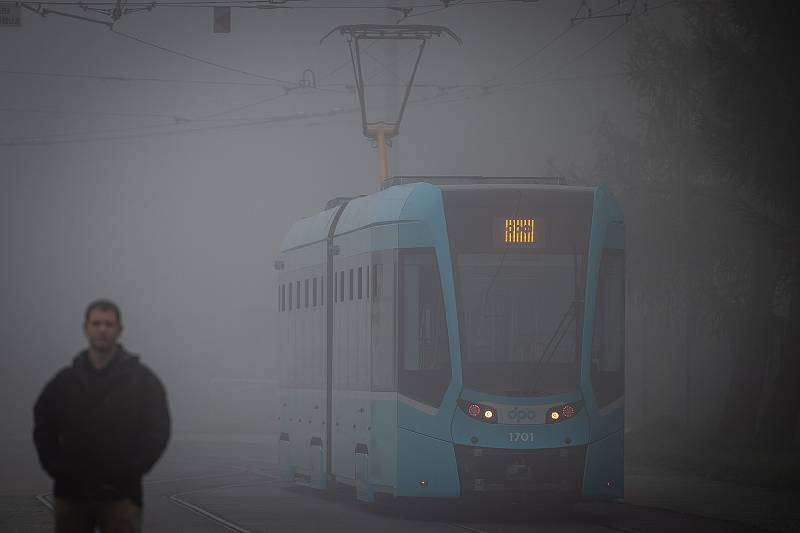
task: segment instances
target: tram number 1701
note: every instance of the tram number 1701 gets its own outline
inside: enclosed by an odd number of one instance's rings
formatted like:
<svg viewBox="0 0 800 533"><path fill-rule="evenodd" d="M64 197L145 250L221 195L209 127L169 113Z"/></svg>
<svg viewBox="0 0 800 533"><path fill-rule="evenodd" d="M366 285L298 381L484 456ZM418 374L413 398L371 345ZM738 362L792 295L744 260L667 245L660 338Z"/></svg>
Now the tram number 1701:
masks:
<svg viewBox="0 0 800 533"><path fill-rule="evenodd" d="M508 434L510 442L529 442L533 441L534 436L534 432L509 432Z"/></svg>

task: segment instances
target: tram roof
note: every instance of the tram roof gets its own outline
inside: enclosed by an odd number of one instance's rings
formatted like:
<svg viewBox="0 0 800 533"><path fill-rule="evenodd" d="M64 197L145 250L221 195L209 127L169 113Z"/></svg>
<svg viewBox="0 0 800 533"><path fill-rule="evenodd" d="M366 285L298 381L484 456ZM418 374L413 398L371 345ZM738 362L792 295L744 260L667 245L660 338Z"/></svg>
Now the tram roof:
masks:
<svg viewBox="0 0 800 533"><path fill-rule="evenodd" d="M348 202L337 224L335 235L340 235L367 226L398 221L402 219L402 211L408 199L417 187L428 187L432 185L444 191L465 191L519 189L531 189L557 191L562 191L567 194L584 194L595 190L595 187L567 186L555 178L495 178L444 176L437 179L422 177L394 177L395 184L372 194L349 199L339 198L333 202L329 202L328 209L314 215L298 220L292 224L280 247L282 252L326 240L338 206L344 201Z"/></svg>
<svg viewBox="0 0 800 533"><path fill-rule="evenodd" d="M565 178L558 176L531 176L527 177L521 176L484 176L462 175L442 175L432 176L418 175L416 176L394 176L384 179L382 183L382 188L387 188L396 185L408 184L420 182L426 182L438 186L463 185L478 185L482 184L495 186L503 184L526 185L550 185L567 186Z"/></svg>
<svg viewBox="0 0 800 533"><path fill-rule="evenodd" d="M382 190L370 195L354 198L349 201L337 224L335 235L349 232L366 226L400 220L401 212L407 200L417 185L406 185ZM317 242L323 241L327 238L329 229L338 206L336 206L306 218L301 219L292 224L281 245L281 251L286 251Z"/></svg>

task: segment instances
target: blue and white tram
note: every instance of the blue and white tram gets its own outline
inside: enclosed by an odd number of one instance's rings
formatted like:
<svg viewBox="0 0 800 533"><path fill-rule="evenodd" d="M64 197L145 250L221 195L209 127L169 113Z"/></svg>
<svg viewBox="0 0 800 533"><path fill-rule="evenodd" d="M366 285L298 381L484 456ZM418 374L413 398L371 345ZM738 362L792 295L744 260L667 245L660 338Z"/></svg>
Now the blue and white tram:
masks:
<svg viewBox="0 0 800 533"><path fill-rule="evenodd" d="M376 493L420 497L456 497L504 491L556 493L569 498L621 498L623 491L624 341L624 225L622 212L607 188L573 187L542 178L396 177L386 181L381 191L362 197L332 201L322 213L294 222L283 242L277 267L281 366L279 461L283 477L323 489L334 482L355 485L358 499L373 502Z"/></svg>

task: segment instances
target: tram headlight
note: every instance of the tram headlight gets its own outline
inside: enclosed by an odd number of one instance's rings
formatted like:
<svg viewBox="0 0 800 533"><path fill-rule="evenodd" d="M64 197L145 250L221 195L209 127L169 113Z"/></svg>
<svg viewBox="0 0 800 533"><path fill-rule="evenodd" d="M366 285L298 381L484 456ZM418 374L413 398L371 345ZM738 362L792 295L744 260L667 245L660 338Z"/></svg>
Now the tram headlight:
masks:
<svg viewBox="0 0 800 533"><path fill-rule="evenodd" d="M495 409L480 403L467 401L460 398L457 403L462 410L471 418L488 423L497 423L497 414Z"/></svg>
<svg viewBox="0 0 800 533"><path fill-rule="evenodd" d="M547 423L557 423L572 418L577 415L577 414L583 406L583 401L579 401L552 407L548 411L546 419Z"/></svg>

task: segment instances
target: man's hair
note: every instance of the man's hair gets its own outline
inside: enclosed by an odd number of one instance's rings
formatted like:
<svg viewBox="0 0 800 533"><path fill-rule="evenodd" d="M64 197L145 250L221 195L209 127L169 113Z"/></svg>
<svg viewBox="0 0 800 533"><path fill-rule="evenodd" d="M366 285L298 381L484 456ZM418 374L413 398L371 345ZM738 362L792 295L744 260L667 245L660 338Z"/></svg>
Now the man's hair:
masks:
<svg viewBox="0 0 800 533"><path fill-rule="evenodd" d="M112 301L105 299L100 299L92 302L86 307L84 323L87 323L91 312L95 310L106 311L113 311L116 315L118 324L122 325L121 313L119 307Z"/></svg>

